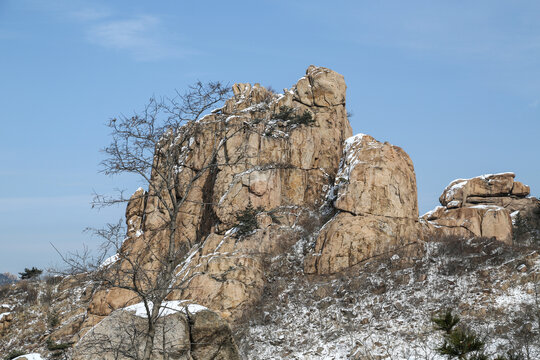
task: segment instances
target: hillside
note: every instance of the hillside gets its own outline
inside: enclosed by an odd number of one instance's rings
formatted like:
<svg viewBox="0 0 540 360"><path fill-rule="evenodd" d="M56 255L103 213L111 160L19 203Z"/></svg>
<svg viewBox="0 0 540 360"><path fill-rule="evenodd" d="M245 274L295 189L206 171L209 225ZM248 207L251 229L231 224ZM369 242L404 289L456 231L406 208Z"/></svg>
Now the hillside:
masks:
<svg viewBox="0 0 540 360"><path fill-rule="evenodd" d="M117 250L111 257L88 272L68 277L5 285L0 292L0 303L6 303L0 319L0 350L6 354L14 350L40 353L44 358L113 359L444 359L436 350L444 338L429 319L449 309L461 317L461 328L476 332L485 342L484 354L490 360L501 354L531 359L540 357L540 241L540 201L530 195L531 189L509 172L454 180L442 192L439 207L420 217L418 211L416 177L412 160L404 149L364 134L353 135L347 116L345 78L332 70L311 65L293 87L278 94L257 84L234 84L232 97L204 116L188 121L167 122L162 132L141 135L141 127L153 131L157 114L113 120L112 126L119 136L108 150L111 170L148 171L148 187L136 189L126 206L126 228L110 227L105 240ZM216 85L209 90L200 84L187 100L189 111L210 99L215 103ZM142 145L153 152L145 159Z"/></svg>

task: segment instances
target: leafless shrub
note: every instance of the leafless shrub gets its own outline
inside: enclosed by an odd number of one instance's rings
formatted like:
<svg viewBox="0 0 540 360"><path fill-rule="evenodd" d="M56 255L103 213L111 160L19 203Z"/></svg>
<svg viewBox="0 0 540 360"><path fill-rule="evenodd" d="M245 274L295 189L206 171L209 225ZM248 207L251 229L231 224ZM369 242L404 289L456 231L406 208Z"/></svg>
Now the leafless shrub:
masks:
<svg viewBox="0 0 540 360"><path fill-rule="evenodd" d="M38 300L39 290L32 286L28 286L25 292L24 302L27 304L31 305L36 303Z"/></svg>
<svg viewBox="0 0 540 360"><path fill-rule="evenodd" d="M126 237L126 228L121 220L102 229L91 229L92 233L103 240L103 246L95 256L85 249L79 253L60 255L67 266L66 273L74 274L88 272L97 283L106 288L120 288L133 293L133 302L141 302L145 309L147 322L142 330L129 325L124 331L127 339L136 338L138 345L134 348L127 341L121 344L108 342L109 339L98 339L96 350L114 355L146 360L150 359L160 339L156 338L159 315L168 296L175 291L181 291L192 278L175 283L176 267L190 252L197 247L213 225L211 194L199 180L214 179L221 166L235 166L246 158L241 155L231 162L227 154L223 164L219 155L230 138L240 133L252 131L250 124L225 121L232 114L224 114L219 109L212 112L212 120L208 123L200 122L202 115L220 105L229 95L230 90L218 82L203 83L199 82L189 88L187 92L170 99L151 99L143 111L132 116L120 116L109 121L112 141L103 151L107 157L102 162L102 172L107 175L134 174L149 188L131 199L154 205L156 216L160 219L158 224L146 225L143 219L140 230L144 232L145 241L137 248L126 252L122 245ZM202 216L205 222L193 237L177 229L177 220L185 214L187 205L196 203L207 216ZM95 194L93 205L98 208L118 204L126 204L131 200L120 190L116 196ZM208 151L202 164L192 164L188 159L198 145L198 141L204 141ZM211 125L215 137L201 138L205 125ZM203 191L203 201L194 203L192 191ZM104 263L104 259L111 254L116 254ZM130 349L137 349L132 353L125 349L127 345Z"/></svg>
<svg viewBox="0 0 540 360"><path fill-rule="evenodd" d="M2 299L8 297L11 292L11 285L7 284L0 286L0 299Z"/></svg>
<svg viewBox="0 0 540 360"><path fill-rule="evenodd" d="M50 305L53 302L54 298L54 288L52 285L46 284L45 286L45 290L41 295L40 299L42 304Z"/></svg>

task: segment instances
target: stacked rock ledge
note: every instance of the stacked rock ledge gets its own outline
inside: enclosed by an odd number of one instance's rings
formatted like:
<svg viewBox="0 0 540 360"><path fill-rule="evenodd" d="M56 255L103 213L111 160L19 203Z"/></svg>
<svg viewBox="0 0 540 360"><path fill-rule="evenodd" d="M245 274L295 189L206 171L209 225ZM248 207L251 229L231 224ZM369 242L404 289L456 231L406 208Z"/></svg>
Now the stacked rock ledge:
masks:
<svg viewBox="0 0 540 360"><path fill-rule="evenodd" d="M518 181L514 181L515 173L508 172L496 174L483 175L468 179L458 179L451 182L444 190L439 199L441 205L421 217L424 238L445 236L478 237L493 237L500 241L510 244L512 243L512 223L511 214L518 212L530 213L537 207L538 199L529 196L530 190L529 186L525 185Z"/></svg>

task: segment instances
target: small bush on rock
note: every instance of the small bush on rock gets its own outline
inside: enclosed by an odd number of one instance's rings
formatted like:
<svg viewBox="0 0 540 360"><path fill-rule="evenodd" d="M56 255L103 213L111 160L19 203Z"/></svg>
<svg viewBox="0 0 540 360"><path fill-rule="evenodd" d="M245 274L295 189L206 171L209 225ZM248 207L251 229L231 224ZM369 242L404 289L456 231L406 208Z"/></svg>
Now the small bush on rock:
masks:
<svg viewBox="0 0 540 360"><path fill-rule="evenodd" d="M43 270L33 267L30 269L26 268L25 267L24 272L19 273L20 277L22 280L29 279L33 279L39 277L43 271Z"/></svg>
<svg viewBox="0 0 540 360"><path fill-rule="evenodd" d="M46 342L47 348L48 350L52 351L61 350L65 350L71 347L72 347L73 343L72 342L66 343L56 343L49 338Z"/></svg>
<svg viewBox="0 0 540 360"><path fill-rule="evenodd" d="M431 320L434 324L434 325L437 330L441 330L448 334L450 333L455 326L459 323L460 319L458 316L453 315L451 310L448 309L442 314L437 315L431 318Z"/></svg>
<svg viewBox="0 0 540 360"><path fill-rule="evenodd" d="M439 315L435 316L431 319L437 330L445 331L443 344L440 345L436 350L440 355L444 355L451 359L462 359L473 360L488 359L482 352L485 344L476 333L464 326L457 326L460 321L459 317L453 315L451 310L446 310L445 312Z"/></svg>
<svg viewBox="0 0 540 360"><path fill-rule="evenodd" d="M248 205L244 210L237 212L236 218L237 224L236 223L237 233L240 237L248 234L254 231L258 226L256 217L258 213L263 211L262 207L254 208L250 201Z"/></svg>
<svg viewBox="0 0 540 360"><path fill-rule="evenodd" d="M279 112L273 116L273 118L280 119L288 123L288 125L313 125L315 122L311 113L306 109L303 114L299 115L295 115L295 109L287 106L281 106Z"/></svg>
<svg viewBox="0 0 540 360"><path fill-rule="evenodd" d="M32 287L28 287L26 291L26 295L24 299L27 305L28 304L34 304L37 302L39 293L37 289Z"/></svg>
<svg viewBox="0 0 540 360"><path fill-rule="evenodd" d="M540 222L535 217L536 215L539 219L540 216L536 214L536 209L532 214L528 216L524 216L520 213L517 214L513 220L513 240L514 244L519 245L527 245L540 244Z"/></svg>
<svg viewBox="0 0 540 360"><path fill-rule="evenodd" d="M50 328L54 328L60 324L59 313L55 311L52 311L48 313L47 317L47 321Z"/></svg>

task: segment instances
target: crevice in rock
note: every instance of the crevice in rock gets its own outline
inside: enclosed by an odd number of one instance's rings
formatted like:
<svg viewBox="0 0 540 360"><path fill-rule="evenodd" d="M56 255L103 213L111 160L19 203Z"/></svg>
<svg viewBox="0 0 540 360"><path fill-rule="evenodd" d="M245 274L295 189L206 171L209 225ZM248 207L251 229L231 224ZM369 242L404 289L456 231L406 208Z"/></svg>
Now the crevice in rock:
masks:
<svg viewBox="0 0 540 360"><path fill-rule="evenodd" d="M194 324L192 318L188 309L188 307L186 307L185 310L187 321L187 328L189 337L190 345L190 355L194 352L195 342L193 336L192 327Z"/></svg>
<svg viewBox="0 0 540 360"><path fill-rule="evenodd" d="M350 214L356 217L371 216L376 217L380 217L389 219L408 220L412 220L418 223L419 219L415 217L402 217L394 216L384 215L369 213L355 213L351 211L338 208L335 209L339 211L340 212L342 212Z"/></svg>
<svg viewBox="0 0 540 360"><path fill-rule="evenodd" d="M200 218L201 220L196 232L196 243L199 243L211 233L212 228L219 220L213 208L213 204L214 188L219 170L216 164L216 158L210 165L210 171L208 176L206 179L202 189L202 194L203 210Z"/></svg>
<svg viewBox="0 0 540 360"><path fill-rule="evenodd" d="M143 200L143 206L141 218L141 226L140 224L141 229L143 232L146 231L146 225L145 227L147 215L146 212L147 204L149 196L148 192L146 191L144 191Z"/></svg>

